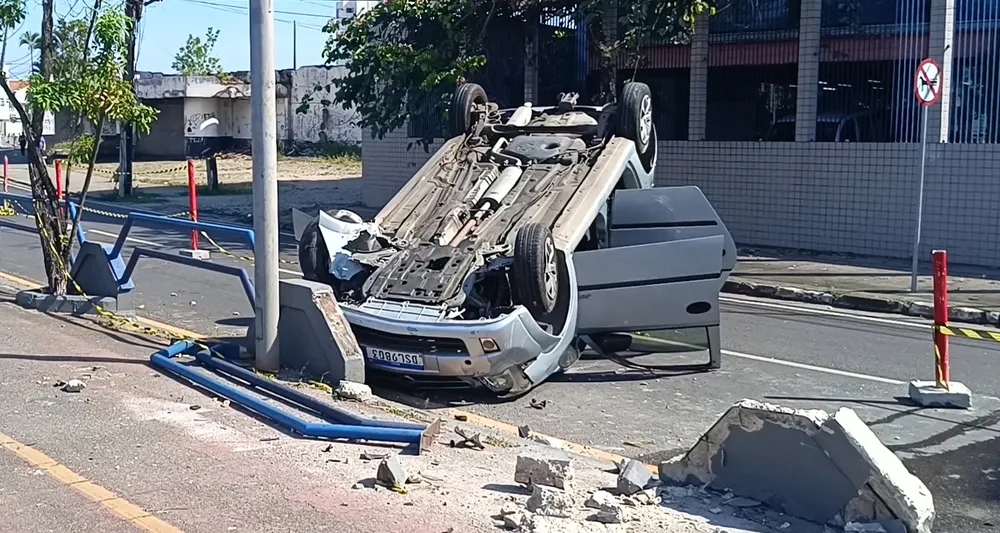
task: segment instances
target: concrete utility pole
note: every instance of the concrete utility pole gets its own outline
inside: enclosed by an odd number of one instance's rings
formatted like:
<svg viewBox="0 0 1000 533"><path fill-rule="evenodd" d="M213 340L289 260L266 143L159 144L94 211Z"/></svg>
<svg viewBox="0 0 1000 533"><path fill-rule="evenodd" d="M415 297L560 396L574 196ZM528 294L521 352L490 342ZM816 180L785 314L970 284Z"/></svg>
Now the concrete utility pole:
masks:
<svg viewBox="0 0 1000 533"><path fill-rule="evenodd" d="M277 371L280 366L278 335L279 295L278 290L278 237L277 158L273 0L250 0L251 116L253 184L253 214L255 238L255 294L256 298L255 321L255 364L258 369L266 371Z"/></svg>
<svg viewBox="0 0 1000 533"><path fill-rule="evenodd" d="M134 126L119 121L120 156L120 171L118 188L119 196L130 196L133 191ZM135 92L136 52L138 24L141 19L144 5L143 0L128 0L126 6L126 15L134 22L129 35L127 66L124 74L125 80L131 84L133 92Z"/></svg>

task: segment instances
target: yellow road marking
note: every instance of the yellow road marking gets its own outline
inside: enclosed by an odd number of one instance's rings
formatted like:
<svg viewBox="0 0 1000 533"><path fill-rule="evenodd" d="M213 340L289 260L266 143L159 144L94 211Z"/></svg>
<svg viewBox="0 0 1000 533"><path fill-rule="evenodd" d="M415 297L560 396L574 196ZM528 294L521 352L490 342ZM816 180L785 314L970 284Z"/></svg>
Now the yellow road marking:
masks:
<svg viewBox="0 0 1000 533"><path fill-rule="evenodd" d="M138 506L126 500L115 493L87 479L54 460L39 450L21 443L0 432L0 447L11 451L31 466L40 468L56 480L80 493L87 498L105 508L124 520L149 533L184 533L180 529L152 515Z"/></svg>
<svg viewBox="0 0 1000 533"><path fill-rule="evenodd" d="M626 457L589 446L567 441L532 431L531 433L559 448L578 454L619 464ZM514 435L520 435L517 426L509 423L469 412L451 408L450 412L453 417L465 417L469 422ZM200 340L207 338L197 333L142 317L137 317L137 321L146 325L180 335ZM0 277L21 285L28 286L33 285L35 289L41 286L36 283L1 272ZM647 465L654 475L658 475L658 465Z"/></svg>

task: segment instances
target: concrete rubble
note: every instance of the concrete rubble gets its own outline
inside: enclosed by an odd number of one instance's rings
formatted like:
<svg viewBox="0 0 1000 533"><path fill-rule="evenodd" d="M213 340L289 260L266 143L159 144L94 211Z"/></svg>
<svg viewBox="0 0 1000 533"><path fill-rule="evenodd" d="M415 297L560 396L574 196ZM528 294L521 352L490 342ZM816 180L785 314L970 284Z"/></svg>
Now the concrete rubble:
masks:
<svg viewBox="0 0 1000 533"><path fill-rule="evenodd" d="M795 410L751 400L742 400L729 409L688 452L660 464L660 477L663 483L700 486L711 489L731 490L734 495L754 500L791 515L818 523L841 527L853 523L901 521L910 533L930 533L935 513L931 493L850 409L842 408L832 416L820 410Z"/></svg>
<svg viewBox="0 0 1000 533"><path fill-rule="evenodd" d="M386 487L391 488L403 487L406 483L409 477L406 469L397 456L392 455L382 459L378 467L376 474L376 481Z"/></svg>
<svg viewBox="0 0 1000 533"><path fill-rule="evenodd" d="M536 484L532 486L532 494L526 502L526 506L527 510L538 515L558 517L569 517L571 509L575 506L572 494L560 489L549 487L542 485Z"/></svg>
<svg viewBox="0 0 1000 533"><path fill-rule="evenodd" d="M617 481L617 489L619 493L624 496L629 496L658 484L658 482L647 467L639 461L628 459L620 469Z"/></svg>
<svg viewBox="0 0 1000 533"><path fill-rule="evenodd" d="M574 471L569 455L557 450L539 450L519 454L517 458L514 478L516 482L528 485L542 485L562 489L568 489L574 476Z"/></svg>

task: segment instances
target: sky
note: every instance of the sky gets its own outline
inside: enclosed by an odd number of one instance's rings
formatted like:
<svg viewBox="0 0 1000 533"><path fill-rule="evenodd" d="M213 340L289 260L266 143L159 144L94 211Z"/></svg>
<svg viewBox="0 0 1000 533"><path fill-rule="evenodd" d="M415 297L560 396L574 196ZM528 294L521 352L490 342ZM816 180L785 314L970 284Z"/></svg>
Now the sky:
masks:
<svg viewBox="0 0 1000 533"><path fill-rule="evenodd" d="M250 62L249 43L249 2L233 0L161 0L146 7L140 26L138 53L138 70L165 73L173 72L171 65L177 52L185 43L189 35L204 36L209 26L220 31L214 52L226 71L249 70ZM297 66L323 64L322 52L327 36L320 29L336 12L337 0L274 0L275 18L275 64L278 69L293 68L293 22L297 22ZM25 79L30 73L30 58L28 48L17 44L25 31L40 32L41 22L41 0L27 0L29 13L23 24L9 35L6 62L13 79ZM69 19L85 17L92 0L55 0L56 19L63 17Z"/></svg>

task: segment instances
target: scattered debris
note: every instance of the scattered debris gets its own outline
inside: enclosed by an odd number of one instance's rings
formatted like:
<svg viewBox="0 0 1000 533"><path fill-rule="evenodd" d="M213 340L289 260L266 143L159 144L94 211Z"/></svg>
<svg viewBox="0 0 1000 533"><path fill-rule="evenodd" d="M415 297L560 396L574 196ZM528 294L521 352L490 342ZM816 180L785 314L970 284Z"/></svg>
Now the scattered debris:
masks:
<svg viewBox="0 0 1000 533"><path fill-rule="evenodd" d="M518 433L520 438L527 438L531 435L531 431L528 425L523 425L518 427Z"/></svg>
<svg viewBox="0 0 1000 533"><path fill-rule="evenodd" d="M455 426L454 431L462 440L457 442L453 440L449 442L452 448L460 447L458 448L469 448L473 449L484 450L485 448L482 442L480 434L476 433L471 435L463 429Z"/></svg>
<svg viewBox="0 0 1000 533"><path fill-rule="evenodd" d="M844 529L845 533L887 533L887 531L879 522L869 523L865 523L851 522L846 524Z"/></svg>
<svg viewBox="0 0 1000 533"><path fill-rule="evenodd" d="M635 460L629 459L619 473L617 483L617 489L619 493L624 496L629 496L649 488L655 486L656 482L655 478L646 466L640 462Z"/></svg>
<svg viewBox="0 0 1000 533"><path fill-rule="evenodd" d="M329 453L332 449L332 444L328 444L325 448L320 451L323 453Z"/></svg>
<svg viewBox="0 0 1000 533"><path fill-rule="evenodd" d="M175 292L171 292L170 295L170 296L175 297L179 295Z"/></svg>
<svg viewBox="0 0 1000 533"><path fill-rule="evenodd" d="M548 405L548 400L537 400L533 397L530 401L530 407L540 410L544 409Z"/></svg>
<svg viewBox="0 0 1000 533"><path fill-rule="evenodd" d="M259 441L264 442L276 441L280 438L276 436L272 436L270 437L264 437L259 439Z"/></svg>
<svg viewBox="0 0 1000 533"><path fill-rule="evenodd" d="M722 509L718 507L712 507L714 508L710 508L709 511L710 512L714 514L720 514L722 511Z"/></svg>
<svg viewBox="0 0 1000 533"><path fill-rule="evenodd" d="M468 415L464 414L454 414L454 419L458 421L464 422L468 421Z"/></svg>
<svg viewBox="0 0 1000 533"><path fill-rule="evenodd" d="M201 409L201 406L197 404L194 404L188 407L192 411L197 411Z"/></svg>
<svg viewBox="0 0 1000 533"><path fill-rule="evenodd" d="M488 435L485 440L486 444L498 447L505 448L510 448L517 447L517 445L506 440L502 438L492 435Z"/></svg>
<svg viewBox="0 0 1000 533"><path fill-rule="evenodd" d="M502 515L503 525L505 529L516 530L521 529L528 525L529 521L527 516L523 513L518 512L516 513Z"/></svg>
<svg viewBox="0 0 1000 533"><path fill-rule="evenodd" d="M334 463L349 464L349 459L347 458L331 458L324 461L327 463Z"/></svg>
<svg viewBox="0 0 1000 533"><path fill-rule="evenodd" d="M58 380L53 383L53 387L57 387L56 388L65 386L66 384L66 382L62 380Z"/></svg>
<svg viewBox="0 0 1000 533"><path fill-rule="evenodd" d="M381 454L372 453L364 452L360 454L360 460L370 461L383 459L388 457L390 455L385 453Z"/></svg>
<svg viewBox="0 0 1000 533"><path fill-rule="evenodd" d="M622 524L632 520L632 516L627 508L617 507L612 509L599 511L587 519L605 524Z"/></svg>
<svg viewBox="0 0 1000 533"><path fill-rule="evenodd" d="M665 493L667 497L673 499L682 499L688 497L694 497L695 491L693 487L689 486L685 487L673 486L666 486L660 488L661 496ZM732 493L728 494L729 498L732 498Z"/></svg>
<svg viewBox="0 0 1000 533"><path fill-rule="evenodd" d="M402 489L409 477L404 466L399 460L398 456L386 456L381 462L378 467L376 475L376 481L388 488L393 489Z"/></svg>
<svg viewBox="0 0 1000 533"><path fill-rule="evenodd" d="M363 402L370 400L373 396L371 388L363 383L357 383L349 381L341 381L333 392L334 396L341 398Z"/></svg>
<svg viewBox="0 0 1000 533"><path fill-rule="evenodd" d="M590 496L586 501L584 505L589 508L601 511L607 511L619 507L619 500L611 493L603 490L599 490Z"/></svg>
<svg viewBox="0 0 1000 533"><path fill-rule="evenodd" d="M574 502L572 496L564 490L536 484L532 485L532 494L526 502L526 506L527 510L536 514L546 516L561 517L565 518L571 516L570 513L574 506Z"/></svg>
<svg viewBox="0 0 1000 533"><path fill-rule="evenodd" d="M525 485L534 485L538 484L563 489L568 489L571 481L575 475L572 463L568 454L554 450L527 452L517 455L514 480Z"/></svg>
<svg viewBox="0 0 1000 533"><path fill-rule="evenodd" d="M651 445L656 443L653 441L624 441L623 444L630 447L640 448Z"/></svg>
<svg viewBox="0 0 1000 533"><path fill-rule="evenodd" d="M81 391L86 387L86 383L78 379L72 379L67 382L62 383L62 391L72 393L77 393Z"/></svg>
<svg viewBox="0 0 1000 533"><path fill-rule="evenodd" d="M191 306L196 306L197 304L198 303L194 300L193 300L189 302L190 307Z"/></svg>

